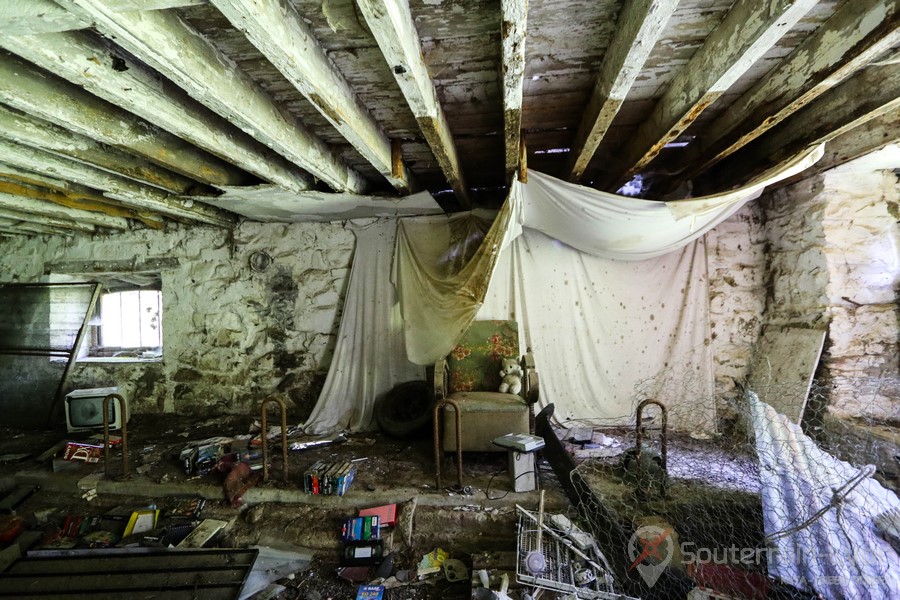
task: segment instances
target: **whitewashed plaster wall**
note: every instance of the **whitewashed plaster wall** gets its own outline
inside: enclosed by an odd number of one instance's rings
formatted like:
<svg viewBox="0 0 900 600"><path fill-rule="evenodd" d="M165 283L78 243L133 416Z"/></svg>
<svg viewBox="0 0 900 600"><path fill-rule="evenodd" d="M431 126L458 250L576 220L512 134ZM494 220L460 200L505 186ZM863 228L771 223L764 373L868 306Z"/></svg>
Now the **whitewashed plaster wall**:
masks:
<svg viewBox="0 0 900 600"><path fill-rule="evenodd" d="M292 418L304 418L315 402L329 365L354 247L354 235L337 224L270 224L245 222L232 232L207 227L173 228L166 232L141 230L110 236L13 238L0 241L0 280L28 282L45 281L52 270L66 270L66 264L131 260L138 265L157 259L176 259L178 265L162 270L164 357L161 363L77 363L69 388L120 384L133 399L136 412L242 413L254 410L260 399L276 393L293 400ZM248 257L255 251L266 251L274 260L266 272L256 272L249 267Z"/></svg>
<svg viewBox="0 0 900 600"><path fill-rule="evenodd" d="M832 391L828 410L836 415L870 417L882 420L900 420L900 387L898 383L898 288L900 284L900 187L896 176L890 171L864 171L849 166L804 181L776 192L766 199L766 235L769 243L770 275L766 319L772 325L796 324L828 327L828 332L819 375Z"/></svg>

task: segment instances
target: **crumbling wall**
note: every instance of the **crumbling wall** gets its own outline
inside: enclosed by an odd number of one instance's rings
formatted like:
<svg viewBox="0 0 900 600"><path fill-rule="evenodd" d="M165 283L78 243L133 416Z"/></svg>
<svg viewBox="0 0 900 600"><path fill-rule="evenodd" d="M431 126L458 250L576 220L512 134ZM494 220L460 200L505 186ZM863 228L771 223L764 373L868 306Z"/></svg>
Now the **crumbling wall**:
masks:
<svg viewBox="0 0 900 600"><path fill-rule="evenodd" d="M330 363L354 246L354 235L337 224L273 224L245 222L232 232L210 227L170 228L164 232L145 229L109 236L13 238L0 241L0 272L4 281L46 281L53 272L72 272L71 265L124 261L139 265L166 259L162 272L164 357L162 362L78 362L69 387L121 385L132 398L136 412L243 413L254 409L260 400L276 392L293 401L292 418L303 418L312 409ZM266 271L254 271L248 259L256 251L266 252L273 260Z"/></svg>
<svg viewBox="0 0 900 600"><path fill-rule="evenodd" d="M711 340L715 379L715 396L719 400L718 413L725 420L733 416L726 400L735 394L735 382L746 377L754 345L760 333L764 309L767 275L766 240L760 205L756 202L751 202L707 234L709 277Z"/></svg>
<svg viewBox="0 0 900 600"><path fill-rule="evenodd" d="M881 421L900 420L898 377L898 341L899 337L897 291L900 280L900 241L898 234L898 200L900 193L896 176L890 171L862 171L848 167L818 175L768 195L764 202L770 267L766 301L766 324L827 327L828 334L817 378L826 385L828 392L828 409L833 415L872 418Z"/></svg>

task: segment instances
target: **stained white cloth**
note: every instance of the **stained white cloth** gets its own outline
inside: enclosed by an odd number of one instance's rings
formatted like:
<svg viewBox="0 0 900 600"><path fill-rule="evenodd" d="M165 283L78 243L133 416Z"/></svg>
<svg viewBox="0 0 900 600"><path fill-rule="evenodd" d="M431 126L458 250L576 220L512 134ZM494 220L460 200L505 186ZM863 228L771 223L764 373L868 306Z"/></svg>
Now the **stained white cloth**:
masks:
<svg viewBox="0 0 900 600"><path fill-rule="evenodd" d="M424 379L424 369L407 360L397 298L390 279L397 224L396 219L382 219L372 223L347 223L356 236L356 246L334 354L324 387L304 429L309 433L328 433L338 430L365 430L374 428L373 411L377 399L401 382Z"/></svg>
<svg viewBox="0 0 900 600"><path fill-rule="evenodd" d="M540 378L540 404L554 403L556 420L587 419L610 425L632 423L637 402L648 396L661 401L669 407L669 422L675 429L703 433L715 428L712 363L709 350L708 285L705 245L702 238L664 256L640 261L618 261L586 254L528 228L501 256L478 319L516 319L520 326L520 339L533 350Z"/></svg>
<svg viewBox="0 0 900 600"><path fill-rule="evenodd" d="M872 518L891 509L900 509L900 502L896 495L871 478L866 478L833 507L808 526L781 538L776 535L804 523L822 508L831 505L835 492L859 474L860 469L823 451L795 423L750 392L748 398L760 467L764 529L767 537L774 537L768 563L768 573L799 588L817 592L830 600L847 599L858 600L900 598L900 556L875 530Z"/></svg>

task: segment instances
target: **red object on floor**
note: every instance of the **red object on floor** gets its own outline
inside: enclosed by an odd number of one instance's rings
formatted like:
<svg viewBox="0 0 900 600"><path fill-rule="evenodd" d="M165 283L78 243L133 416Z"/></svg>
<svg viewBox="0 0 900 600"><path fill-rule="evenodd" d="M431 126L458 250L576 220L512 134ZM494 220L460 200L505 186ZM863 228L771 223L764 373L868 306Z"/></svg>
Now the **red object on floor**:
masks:
<svg viewBox="0 0 900 600"><path fill-rule="evenodd" d="M24 520L22 517L11 515L0 515L0 543L8 543L13 541L20 535L24 528Z"/></svg>
<svg viewBox="0 0 900 600"><path fill-rule="evenodd" d="M251 470L250 466L246 463L241 462L235 464L228 473L223 484L225 499L235 508L242 506L243 501L242 497L246 491L255 486L261 479L261 475Z"/></svg>
<svg viewBox="0 0 900 600"><path fill-rule="evenodd" d="M396 521L396 504L392 504L381 506L359 510L359 517L370 516L375 516L379 517L379 523L383 526L393 526Z"/></svg>
<svg viewBox="0 0 900 600"><path fill-rule="evenodd" d="M706 563L688 563L687 568L688 575L700 585L721 593L749 600L764 600L768 599L769 580L763 573L747 571L724 564Z"/></svg>

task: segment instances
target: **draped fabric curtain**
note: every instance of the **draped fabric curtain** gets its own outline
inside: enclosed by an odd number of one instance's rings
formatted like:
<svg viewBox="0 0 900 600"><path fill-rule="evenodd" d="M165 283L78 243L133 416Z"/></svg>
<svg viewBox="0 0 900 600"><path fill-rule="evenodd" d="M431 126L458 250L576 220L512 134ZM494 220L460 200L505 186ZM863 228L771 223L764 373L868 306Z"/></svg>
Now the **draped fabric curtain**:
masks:
<svg viewBox="0 0 900 600"><path fill-rule="evenodd" d="M766 186L802 171L821 157L824 148L817 147L739 189L701 198L667 202L655 202L617 196L564 182L532 170L527 184L514 181L505 204L482 239L483 227L473 215L405 218L399 221L392 264L387 232L378 236L377 252L365 249L361 232L335 355L325 388L309 422L317 432L337 427L366 428L370 423L374 398L413 370L396 355L404 347L411 362L425 366L448 353L482 308L503 249L511 248L511 262L500 279L519 291L506 293L506 315L521 322L525 344L547 345L536 358L548 400L564 404L566 415L575 418L621 418L633 408L628 385L664 400L667 378L680 369L683 377L694 377L698 395L712 394L712 374L706 344L708 298L703 245L695 240L760 194ZM685 426L692 429L713 423L707 414L690 415L685 411ZM376 333L389 352L372 347ZM525 230L541 231L547 239L534 235L521 236ZM401 327L394 300L399 297ZM630 266L616 264L623 261L641 261Z"/></svg>
<svg viewBox="0 0 900 600"><path fill-rule="evenodd" d="M334 354L325 384L306 426L307 433L326 433L341 430L365 430L373 428L373 411L376 400L400 382L424 379L424 369L407 360L397 297L390 279L397 224L396 219L384 219L371 223L348 223L356 237L356 246Z"/></svg>

